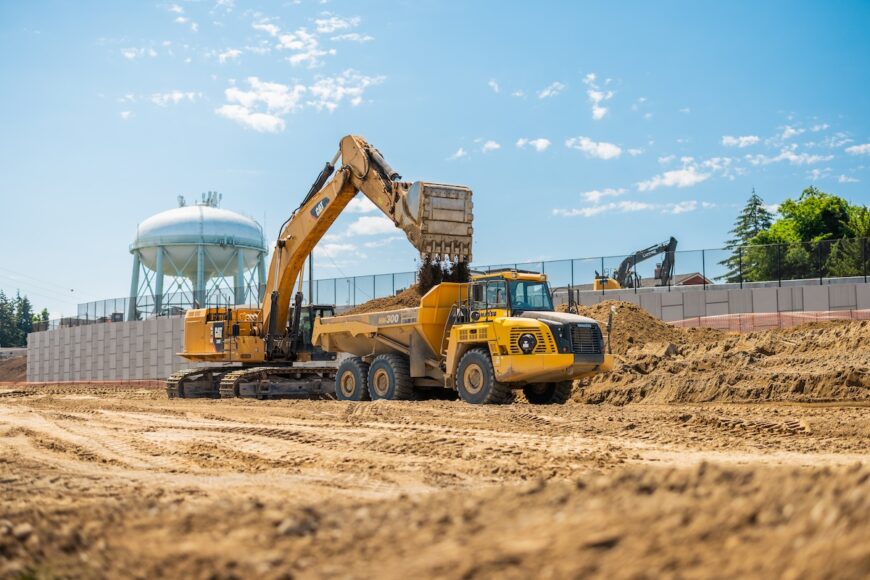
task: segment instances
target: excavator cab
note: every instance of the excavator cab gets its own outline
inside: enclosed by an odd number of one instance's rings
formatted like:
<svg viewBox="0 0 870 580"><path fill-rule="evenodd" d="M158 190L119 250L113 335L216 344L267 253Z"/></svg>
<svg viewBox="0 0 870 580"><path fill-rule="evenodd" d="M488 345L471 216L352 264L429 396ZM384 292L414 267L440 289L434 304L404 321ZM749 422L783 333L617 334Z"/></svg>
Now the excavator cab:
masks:
<svg viewBox="0 0 870 580"><path fill-rule="evenodd" d="M332 305L308 305L301 308L299 320L299 328L296 334L297 339L294 350L299 361L332 361L336 360L336 353L326 351L312 344L312 334L314 322L317 318L331 317L335 315L335 307ZM294 320L293 314L291 309L290 321Z"/></svg>

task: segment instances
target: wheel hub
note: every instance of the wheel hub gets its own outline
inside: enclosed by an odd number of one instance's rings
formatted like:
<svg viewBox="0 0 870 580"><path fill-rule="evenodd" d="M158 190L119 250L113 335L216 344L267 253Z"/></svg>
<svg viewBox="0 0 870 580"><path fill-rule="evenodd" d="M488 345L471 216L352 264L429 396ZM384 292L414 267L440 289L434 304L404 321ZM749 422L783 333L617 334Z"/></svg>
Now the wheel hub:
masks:
<svg viewBox="0 0 870 580"><path fill-rule="evenodd" d="M378 369L374 375L373 387L377 394L383 397L387 394L389 387L390 380L387 372L383 369Z"/></svg>
<svg viewBox="0 0 870 580"><path fill-rule="evenodd" d="M466 368L463 374L463 383L466 391L472 394L478 393L482 389L484 382L484 377L482 369L476 364L469 364Z"/></svg>
<svg viewBox="0 0 870 580"><path fill-rule="evenodd" d="M340 387L342 394L348 397L352 396L356 388L356 379L352 372L348 371L342 375L340 382Z"/></svg>

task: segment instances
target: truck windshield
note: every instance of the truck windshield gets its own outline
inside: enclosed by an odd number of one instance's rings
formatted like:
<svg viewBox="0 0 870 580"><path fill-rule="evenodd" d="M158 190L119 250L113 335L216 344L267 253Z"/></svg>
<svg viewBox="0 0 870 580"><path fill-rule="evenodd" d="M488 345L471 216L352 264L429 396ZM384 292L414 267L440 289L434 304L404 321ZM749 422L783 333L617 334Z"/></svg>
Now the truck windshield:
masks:
<svg viewBox="0 0 870 580"><path fill-rule="evenodd" d="M514 311L553 311L552 301L547 282L533 281L510 281L510 290L511 306Z"/></svg>

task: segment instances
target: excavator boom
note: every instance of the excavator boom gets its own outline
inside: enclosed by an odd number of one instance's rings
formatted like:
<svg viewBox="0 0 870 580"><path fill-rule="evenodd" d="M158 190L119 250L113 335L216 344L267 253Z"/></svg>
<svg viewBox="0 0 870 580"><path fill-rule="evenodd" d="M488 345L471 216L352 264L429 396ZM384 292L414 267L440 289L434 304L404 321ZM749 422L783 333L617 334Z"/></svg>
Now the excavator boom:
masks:
<svg viewBox="0 0 870 580"><path fill-rule="evenodd" d="M267 278L265 299L259 318L261 328L270 336L281 335L286 327L294 284L301 274L305 260L318 242L358 192L362 193L398 227L404 231L411 244L425 257L470 262L472 255L472 190L463 186L419 182L411 183L400 181L401 176L390 167L378 150L358 136L346 136L341 140L339 153L323 170L300 206L285 223L278 238ZM339 156L343 163L336 172L334 165Z"/></svg>

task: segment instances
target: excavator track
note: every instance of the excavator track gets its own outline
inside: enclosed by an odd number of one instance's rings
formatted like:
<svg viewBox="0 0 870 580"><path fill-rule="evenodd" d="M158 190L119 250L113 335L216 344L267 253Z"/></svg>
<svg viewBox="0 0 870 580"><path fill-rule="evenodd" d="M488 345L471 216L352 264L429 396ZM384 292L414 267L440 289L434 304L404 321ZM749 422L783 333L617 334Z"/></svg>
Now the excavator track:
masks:
<svg viewBox="0 0 870 580"><path fill-rule="evenodd" d="M220 381L219 388L220 398L233 398L237 397L263 399L274 398L332 398L334 395L336 367L315 367L269 366L267 367L254 367L234 370L224 375Z"/></svg>
<svg viewBox="0 0 870 580"><path fill-rule="evenodd" d="M166 381L166 390L168 398L220 398L219 385L223 376L237 369L232 367L197 367L177 371L168 377Z"/></svg>

